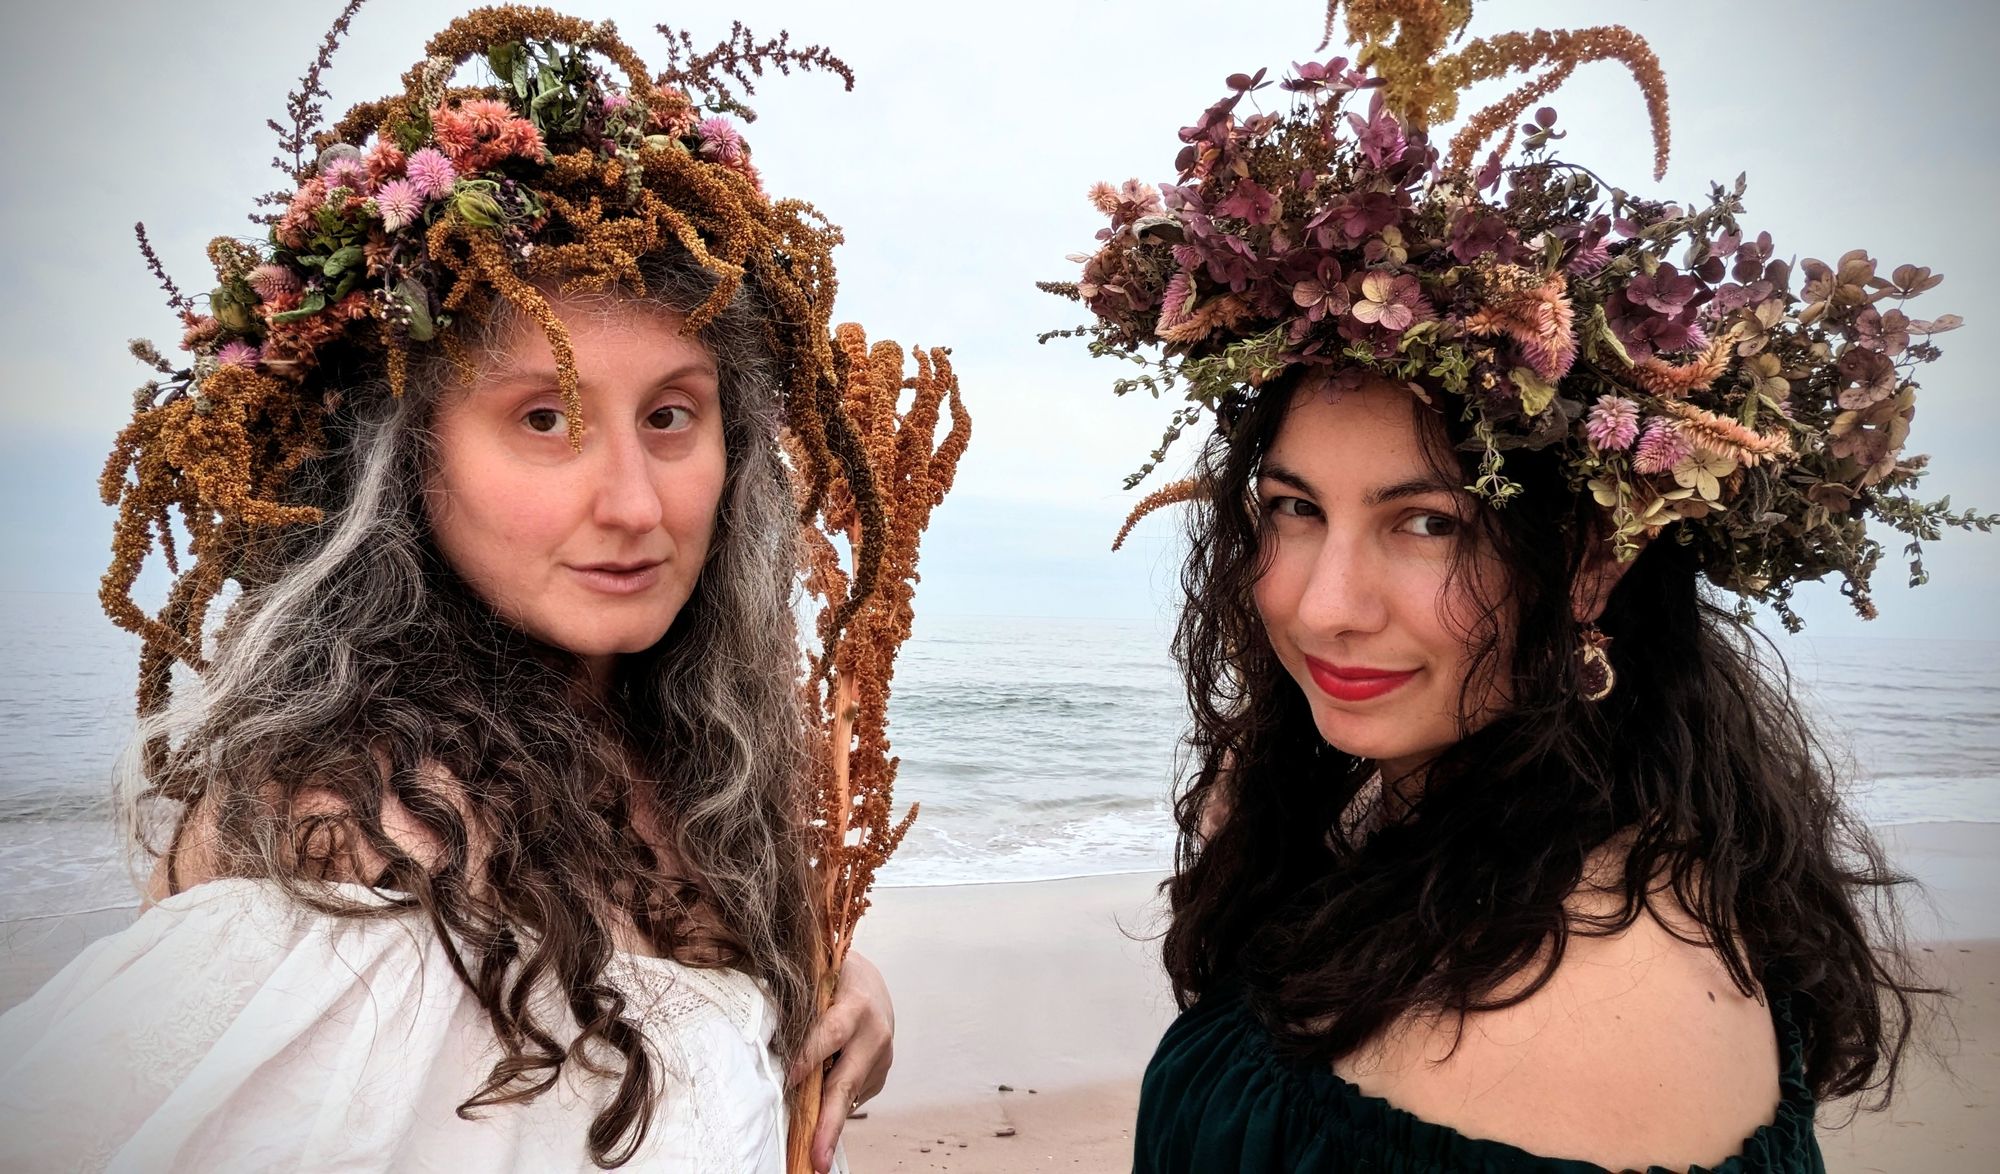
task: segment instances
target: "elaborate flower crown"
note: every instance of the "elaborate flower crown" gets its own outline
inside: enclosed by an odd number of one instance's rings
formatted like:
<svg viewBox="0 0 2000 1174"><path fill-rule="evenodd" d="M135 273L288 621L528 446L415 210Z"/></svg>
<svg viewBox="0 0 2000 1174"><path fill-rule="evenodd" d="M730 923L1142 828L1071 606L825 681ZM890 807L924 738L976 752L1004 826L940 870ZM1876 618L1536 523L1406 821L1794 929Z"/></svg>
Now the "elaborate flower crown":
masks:
<svg viewBox="0 0 2000 1174"><path fill-rule="evenodd" d="M141 709L163 700L173 660L201 668L205 612L227 578L244 578L258 531L317 519L318 511L286 501L288 475L321 448L323 423L377 373L400 395L413 353L434 345L456 356L455 325L504 301L545 329L576 445L583 422L569 340L542 289L645 288L640 260L663 249L683 250L716 277L711 295L687 316L687 330L700 330L750 280L769 304L768 341L780 361L785 420L810 519L835 486L860 538L851 596L831 626L834 633L870 591L881 563L884 517L863 444L845 406L848 360L829 332L838 230L804 202L766 197L737 122L756 117L742 102L766 68L832 71L852 87L851 71L824 47L792 48L787 34L760 42L740 24L715 48L697 53L689 35L666 28L669 68L654 76L611 26L513 6L477 10L449 24L403 78L404 93L356 106L329 130L317 131L324 70L362 0L349 0L289 104L290 130L274 121L289 189L264 197L263 239L214 238L207 249L219 280L204 309L173 285L139 225L140 248L182 319L189 364L178 368L145 341L131 350L160 373L141 389L100 482L105 502L119 506L112 561L100 597L113 621L143 635ZM131 588L156 541L178 577L163 613L149 617L131 599ZM475 88L451 84L454 73L481 57L497 81ZM191 566L179 568L168 510L177 509L190 537Z"/></svg>
<svg viewBox="0 0 2000 1174"><path fill-rule="evenodd" d="M1498 507L1520 490L1504 471L1507 451L1561 446L1574 486L1604 506L1621 560L1666 529L1701 550L1707 574L1720 586L1772 606L1789 629L1801 624L1788 602L1796 584L1838 572L1857 611L1873 617L1868 583L1882 549L1864 530L1870 515L1907 535L1913 585L1924 580L1919 544L1949 526L1987 530L1999 520L1910 497L1926 458L1903 455L1915 401L1914 367L1940 355L1931 338L1961 324L1956 315L1914 320L1901 307L1942 280L1928 269L1904 264L1885 277L1863 251L1797 266L1777 258L1771 237L1739 226L1745 179L1712 187L1705 207L1687 207L1636 197L1555 156L1556 112L1546 106L1519 120L1583 62L1615 58L1637 79L1652 117L1656 181L1664 174L1669 139L1664 78L1643 39L1621 27L1492 36L1439 52L1469 21L1470 0L1363 0L1346 7L1359 58L1299 64L1281 86L1293 98L1288 113L1241 112L1245 100L1269 87L1264 71L1228 78L1229 93L1182 131L1175 184L1097 184L1090 198L1111 220L1078 281L1041 287L1083 301L1097 322L1042 337L1088 336L1092 354L1122 356L1146 368L1113 388L1184 394L1160 447L1126 485L1138 485L1187 426L1302 364L1396 380L1441 410L1462 413L1481 463L1471 490ZM1538 68L1541 74L1466 120L1441 160L1424 128L1453 115L1458 91L1475 82ZM1180 482L1146 498L1130 522L1195 490ZM1479 151L1505 128L1498 147L1476 164Z"/></svg>

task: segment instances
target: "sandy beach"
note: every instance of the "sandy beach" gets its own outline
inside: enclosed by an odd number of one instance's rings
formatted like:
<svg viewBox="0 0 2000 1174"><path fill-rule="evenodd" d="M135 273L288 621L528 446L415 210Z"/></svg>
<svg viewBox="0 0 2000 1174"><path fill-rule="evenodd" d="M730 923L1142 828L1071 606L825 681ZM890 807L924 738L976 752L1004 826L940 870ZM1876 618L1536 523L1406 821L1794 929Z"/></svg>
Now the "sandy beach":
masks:
<svg viewBox="0 0 2000 1174"><path fill-rule="evenodd" d="M847 1148L853 1171L1108 1172L1128 1170L1140 1072L1173 1012L1151 940L1159 924L1154 873L1050 881L880 890L859 944L887 976L898 1004L897 1061L889 1086L847 1129ZM1910 930L1924 961L1956 997L1928 1034L1929 1049L1913 1051L1894 1107L1856 1116L1846 1103L1823 1107L1820 1138L1832 1174L1988 1174L2000 1140L2000 824L1918 824L1888 829L1883 837L1896 861L1925 884L1929 900L1912 911ZM0 1008L24 998L88 941L129 921L127 910L0 924Z"/></svg>

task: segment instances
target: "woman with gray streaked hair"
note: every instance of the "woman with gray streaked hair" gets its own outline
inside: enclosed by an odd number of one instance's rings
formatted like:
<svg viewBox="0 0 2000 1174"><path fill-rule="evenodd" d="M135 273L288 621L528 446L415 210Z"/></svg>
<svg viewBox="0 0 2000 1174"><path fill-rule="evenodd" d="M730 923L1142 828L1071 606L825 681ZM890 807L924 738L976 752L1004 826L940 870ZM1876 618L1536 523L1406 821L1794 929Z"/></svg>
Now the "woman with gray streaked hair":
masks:
<svg viewBox="0 0 2000 1174"><path fill-rule="evenodd" d="M836 1055L812 1157L827 1169L844 1112L883 1083L893 1018L879 974L851 955L833 1007L814 1025L815 922L804 829L809 730L798 689L794 467L811 488L833 468L865 482L852 436L808 405L842 377L825 342L832 231L763 193L734 130L693 121L683 89L621 93L579 63L584 46L622 64L630 55L608 30L535 11L497 8L463 18L432 43L431 61L546 52L578 119L453 90L424 112L429 138L392 131L321 151L264 251L221 240L211 315L188 314L194 366L120 438L115 483L149 543L160 488L183 491L197 556L149 638L143 673L162 697L168 655L200 669L200 687L145 713L118 770L122 815L159 859L139 922L88 950L0 1025L0 1165L6 1168L783 1170L789 1079ZM202 656L203 571L245 587ZM234 497L210 458L242 456ZM468 281L489 290L482 312L462 295ZM800 441L788 467L779 432Z"/></svg>

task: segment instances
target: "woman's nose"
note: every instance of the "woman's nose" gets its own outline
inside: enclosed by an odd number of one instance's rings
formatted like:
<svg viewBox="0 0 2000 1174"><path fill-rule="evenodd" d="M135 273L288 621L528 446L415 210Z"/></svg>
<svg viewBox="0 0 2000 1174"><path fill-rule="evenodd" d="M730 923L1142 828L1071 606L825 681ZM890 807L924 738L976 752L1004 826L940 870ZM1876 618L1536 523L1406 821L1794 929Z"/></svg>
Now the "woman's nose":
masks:
<svg viewBox="0 0 2000 1174"><path fill-rule="evenodd" d="M601 526L641 533L652 531L663 522L664 508L644 444L636 432L607 429L595 437L597 450L589 472L593 480L593 518Z"/></svg>
<svg viewBox="0 0 2000 1174"><path fill-rule="evenodd" d="M1382 565L1366 541L1332 532L1320 546L1310 568L1298 605L1298 618L1303 628L1320 637L1332 638L1348 632L1371 632L1380 630L1387 622L1391 585L1385 582Z"/></svg>

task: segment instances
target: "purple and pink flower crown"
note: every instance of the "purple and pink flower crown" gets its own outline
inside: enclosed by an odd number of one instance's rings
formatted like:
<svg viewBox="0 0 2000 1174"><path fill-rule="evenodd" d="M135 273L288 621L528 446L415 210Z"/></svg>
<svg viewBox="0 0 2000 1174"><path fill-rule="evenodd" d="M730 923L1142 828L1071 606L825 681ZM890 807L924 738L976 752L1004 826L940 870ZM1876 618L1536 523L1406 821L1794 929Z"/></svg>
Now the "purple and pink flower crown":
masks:
<svg viewBox="0 0 2000 1174"><path fill-rule="evenodd" d="M1126 486L1139 484L1184 429L1289 370L1322 367L1331 377L1381 376L1467 421L1479 468L1470 490L1497 506L1521 490L1505 471L1509 450L1561 447L1573 484L1603 506L1621 559L1664 532L1699 547L1707 575L1720 586L1774 607L1789 628L1801 623L1788 603L1796 584L1837 573L1859 613L1873 616L1868 582L1883 550L1865 529L1872 517L1907 535L1913 584L1924 579L1919 546L1948 526L1986 530L2000 520L1911 497L1926 458L1903 455L1915 406L1914 367L1940 356L1932 337L1960 326L1955 314L1917 320L1903 307L1942 278L1910 264L1885 273L1862 251L1795 264L1777 255L1771 236L1739 225L1745 181L1713 186L1704 205L1689 207L1637 197L1556 156L1557 112L1533 105L1583 60L1613 57L1629 65L1649 99L1661 172L1666 154L1666 100L1656 60L1636 35L1616 28L1486 38L1445 59L1377 38L1363 52L1400 79L1391 83L1340 58L1298 65L1281 84L1289 110L1244 112L1270 85L1263 71L1228 78L1229 93L1183 130L1173 183L1096 184L1089 198L1109 220L1076 280L1041 287L1082 301L1096 321L1042 337L1087 336L1092 354L1121 356L1143 367L1113 387L1182 397L1160 446ZM1425 115L1452 107L1440 83L1473 80L1540 63L1549 71L1470 119L1442 158L1425 133ZM1184 482L1152 495L1135 515L1195 492ZM1501 144L1474 167L1478 150L1505 128Z"/></svg>

